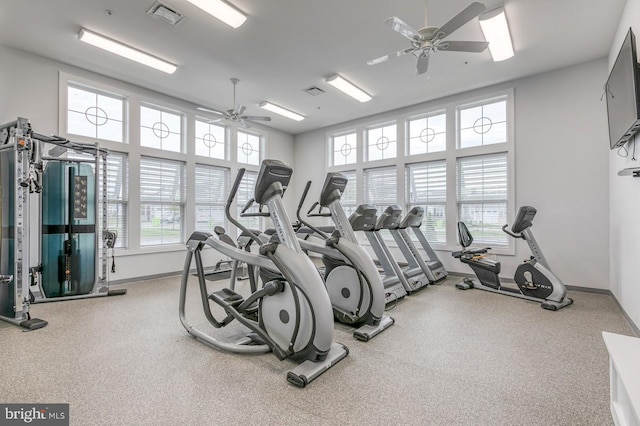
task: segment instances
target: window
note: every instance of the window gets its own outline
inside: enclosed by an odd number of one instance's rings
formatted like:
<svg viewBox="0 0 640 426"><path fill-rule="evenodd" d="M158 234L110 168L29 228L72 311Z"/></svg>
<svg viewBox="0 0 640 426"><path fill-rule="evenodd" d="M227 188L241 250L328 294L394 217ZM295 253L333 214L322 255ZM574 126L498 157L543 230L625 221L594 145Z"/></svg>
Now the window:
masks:
<svg viewBox="0 0 640 426"><path fill-rule="evenodd" d="M357 208L357 177L355 171L343 171L342 174L349 180L342 195L340 202L348 218Z"/></svg>
<svg viewBox="0 0 640 426"><path fill-rule="evenodd" d="M253 165L260 165L261 157L261 137L257 135L240 131L237 131L237 161L241 163Z"/></svg>
<svg viewBox="0 0 640 426"><path fill-rule="evenodd" d="M397 157L397 127L395 123L393 124L369 128L366 130L367 152L367 160L370 161L393 158Z"/></svg>
<svg viewBox="0 0 640 426"><path fill-rule="evenodd" d="M126 154L118 153L111 151L107 157L107 225L108 229L117 232L116 248L128 248L128 158Z"/></svg>
<svg viewBox="0 0 640 426"><path fill-rule="evenodd" d="M364 171L364 203L376 205L379 215L390 205L397 204L397 176L396 167L390 167L370 169Z"/></svg>
<svg viewBox="0 0 640 426"><path fill-rule="evenodd" d="M356 132L352 132L346 134L331 136L331 143L333 155L333 165L335 166L356 163L357 159L357 149Z"/></svg>
<svg viewBox="0 0 640 426"><path fill-rule="evenodd" d="M170 112L159 107L154 107L147 105L142 105L140 109L140 145L142 146L175 152L182 152L183 148L182 139L182 114L175 112Z"/></svg>
<svg viewBox="0 0 640 426"><path fill-rule="evenodd" d="M195 198L196 230L205 232L214 233L215 226L221 226L227 229L225 213L226 200L230 190L230 169L224 168L197 164L195 168L195 186L196 194Z"/></svg>
<svg viewBox="0 0 640 426"><path fill-rule="evenodd" d="M227 127L210 123L200 120L195 120L195 154L201 156L225 160L227 157Z"/></svg>
<svg viewBox="0 0 640 426"><path fill-rule="evenodd" d="M507 212L508 202L508 174L507 153L502 153L462 158L458 159L457 168L459 220L465 222L474 238L474 243L487 244L493 247L509 247L508 237L501 229L504 224L508 222Z"/></svg>
<svg viewBox="0 0 640 426"><path fill-rule="evenodd" d="M182 234L185 200L184 173L184 164L180 162L146 157L140 157L140 246L175 244L182 242Z"/></svg>
<svg viewBox="0 0 640 426"><path fill-rule="evenodd" d="M69 83L67 87L67 133L97 139L107 140L117 142L124 142L125 116L126 101L124 96L109 93L80 85Z"/></svg>
<svg viewBox="0 0 640 426"><path fill-rule="evenodd" d="M443 112L432 115L409 119L408 122L408 155L414 155L445 151L446 147L446 116Z"/></svg>
<svg viewBox="0 0 640 426"><path fill-rule="evenodd" d="M422 232L439 249L455 250L458 246L454 223L461 220L465 221L479 244L493 247L497 254L515 254L515 243L502 232L501 227L513 220L514 132L513 89L506 89L461 101L458 96L440 101L429 102L423 107L409 107L406 113L396 110L377 122L348 124L354 130L329 133L327 139L327 171L348 173L350 177L361 176L354 195L344 194L342 202L346 211L352 212L349 199L376 205L379 215L388 205L397 204L403 208L404 213L417 205L424 209ZM337 164L340 136L351 134L363 135L363 149L366 155L357 155L354 164ZM396 142L397 137L402 140L403 150Z"/></svg>
<svg viewBox="0 0 640 426"><path fill-rule="evenodd" d="M406 171L407 190L406 199L407 203L406 208L406 213L412 208L417 206L424 208L424 214L421 229L430 243L446 244L446 161L435 161L425 163L411 164L407 166ZM410 234L414 237L413 233Z"/></svg>
<svg viewBox="0 0 640 426"><path fill-rule="evenodd" d="M460 107L458 110L459 120L459 147L462 148L474 147L507 142L507 117L506 99L502 98L477 105L466 107Z"/></svg>

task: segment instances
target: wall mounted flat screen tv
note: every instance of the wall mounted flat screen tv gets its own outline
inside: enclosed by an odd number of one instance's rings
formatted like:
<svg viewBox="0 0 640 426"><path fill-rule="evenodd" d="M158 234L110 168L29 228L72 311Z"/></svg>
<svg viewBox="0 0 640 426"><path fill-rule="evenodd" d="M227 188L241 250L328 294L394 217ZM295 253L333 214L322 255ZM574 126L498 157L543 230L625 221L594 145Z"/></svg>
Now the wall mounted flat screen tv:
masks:
<svg viewBox="0 0 640 426"><path fill-rule="evenodd" d="M640 84L640 72L638 68L635 37L630 27L610 73L605 87L610 141L610 148L614 149L626 143L640 128L640 96L639 92Z"/></svg>

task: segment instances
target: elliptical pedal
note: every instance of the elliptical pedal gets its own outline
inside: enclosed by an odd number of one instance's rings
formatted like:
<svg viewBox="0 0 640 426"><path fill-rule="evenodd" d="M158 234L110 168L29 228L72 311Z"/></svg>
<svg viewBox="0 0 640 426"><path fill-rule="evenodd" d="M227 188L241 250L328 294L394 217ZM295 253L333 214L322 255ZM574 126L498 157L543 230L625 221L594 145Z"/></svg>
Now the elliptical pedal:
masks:
<svg viewBox="0 0 640 426"><path fill-rule="evenodd" d="M231 306L235 308L241 304L244 300L244 298L233 290L226 288L222 289L209 294L208 298L221 306L227 308L225 307Z"/></svg>

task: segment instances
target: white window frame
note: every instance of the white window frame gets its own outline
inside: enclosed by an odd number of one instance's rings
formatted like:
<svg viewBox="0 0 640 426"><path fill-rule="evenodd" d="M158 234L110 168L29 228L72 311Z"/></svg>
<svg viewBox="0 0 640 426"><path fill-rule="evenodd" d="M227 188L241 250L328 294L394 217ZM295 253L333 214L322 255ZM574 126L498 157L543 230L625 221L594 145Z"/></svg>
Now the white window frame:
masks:
<svg viewBox="0 0 640 426"><path fill-rule="evenodd" d="M216 160L221 160L225 161L230 159L230 127L222 123L211 123L209 119L198 116L195 118L194 133L194 152L196 156ZM213 157L209 155L205 156L206 155L197 154L197 144L200 142L204 142L202 138L199 138L196 131L196 127L198 122L206 124L210 126L216 126L224 129L224 158Z"/></svg>
<svg viewBox="0 0 640 426"><path fill-rule="evenodd" d="M423 153L410 153L410 141L411 137L410 128L410 122L423 119L427 119L441 115L445 115L445 125L448 129L448 122L447 111L443 109L440 110L436 110L421 114L409 117L405 120L405 124L406 142L404 143L405 155L406 157L410 157L418 155L439 153L440 152L446 152L447 148L446 138L448 137L448 133L445 129L445 149L440 151L429 151L427 148L427 152Z"/></svg>
<svg viewBox="0 0 640 426"><path fill-rule="evenodd" d="M457 198L457 160L462 157L503 152L507 152L508 170L508 197L507 214L510 224L514 219L515 187L514 92L513 88L498 89L484 89L426 103L419 106L388 112L375 121L359 120L356 125L332 128L325 133L327 159L326 172L356 170L357 180L357 204L364 204L364 170L378 167L395 166L397 171L397 205L407 207L406 181L407 177L406 166L413 163L444 160L446 163L447 179L446 224L446 244L434 244L438 250L453 251L459 250L456 225L459 217ZM507 102L507 142L476 147L458 148L458 128L457 108L485 103L504 97ZM446 150L422 154L408 155L408 119L435 114L446 110ZM366 160L366 138L365 133L367 129L386 125L396 122L398 150L397 158L372 161ZM356 164L336 166L332 165L332 152L331 137L355 129L357 133L357 147L360 153ZM508 247L497 248L491 252L500 255L515 255L515 241L510 237Z"/></svg>
<svg viewBox="0 0 640 426"><path fill-rule="evenodd" d="M349 130L338 133L333 134L329 136L330 140L329 147L329 159L331 166L338 167L348 167L353 168L353 164L357 164L360 153L358 149L358 132L354 129ZM355 146L350 149L355 150L355 161L341 164L335 164L335 153L340 151L335 147L335 139L337 138L350 136L353 135L355 139Z"/></svg>
<svg viewBox="0 0 640 426"><path fill-rule="evenodd" d="M140 197L141 213L143 205L160 206L162 211L165 206L170 207L178 207L180 212L179 229L179 237L177 242L161 242L157 244L142 244L142 223L141 223L139 243L141 247L164 246L184 243L185 238L186 192L186 166L184 162L162 158L147 156L142 156L141 161L172 163L179 166L179 175L180 181L178 182L179 194L179 199L169 201L151 198L143 200L142 195ZM172 218L167 218L162 214L160 219L161 223ZM163 225L160 229L164 229Z"/></svg>
<svg viewBox="0 0 640 426"><path fill-rule="evenodd" d="M245 129L237 129L235 136L235 140L236 144L235 149L236 161L241 164L251 167L260 167L260 164L264 158L265 153L264 144L264 137L260 133L253 131L249 131ZM240 160L239 156L239 152L242 148L239 144L240 133L259 138L258 139L258 155L259 159L257 165L246 162Z"/></svg>
<svg viewBox="0 0 640 426"><path fill-rule="evenodd" d="M432 161L406 164L405 170L406 180L405 209L404 213L408 212L411 208L419 206L423 208L424 210L423 224L428 222L428 206L439 206L445 210L445 241L443 242L433 240L429 238L425 229L422 229L422 231L428 239L432 247L442 249L446 248L446 243L448 238L447 229L448 218L446 213L447 205L446 194L445 199L440 202L431 202L428 200L424 201L418 198L417 195L412 193L413 183L411 179L411 174L409 169L425 165L427 166L437 164L442 164L445 169L445 192L447 189L447 179L446 160L436 160ZM415 239L416 238L414 234L410 233L411 237Z"/></svg>
<svg viewBox="0 0 640 426"><path fill-rule="evenodd" d="M198 110L196 105L96 74L88 78L61 71L58 78L58 134L73 141L93 145L98 142L100 147L112 151L117 151L127 155L129 168L127 235L118 238L126 238L128 242L127 247L115 251L115 257L165 252L184 252L184 243L161 246L140 246L140 158L146 156L184 162L186 174L186 202L185 206L183 240L187 239L196 226L195 194L195 178L195 163L226 168L230 170L231 182L235 177L239 168L257 172L260 166L241 163L237 162L237 131L246 131L235 123L221 122L227 129L227 159L209 158L195 155L195 120L215 120L220 118ZM125 127L126 143L100 140L68 134L66 130L68 85L69 83L108 93L121 95L127 99L125 116L128 123ZM183 152L166 151L155 148L140 146L140 108L143 104L165 108L170 112L182 112ZM257 124L252 126L251 133L260 137L260 160L268 156L269 140L269 129ZM234 226L226 232L233 238L238 234ZM232 208L231 215L237 218L237 210ZM56 132L55 128L43 131Z"/></svg>
<svg viewBox="0 0 640 426"><path fill-rule="evenodd" d="M203 191L198 191L198 187L196 185L196 193L194 201L195 207L196 219L195 229L201 231L213 233L215 226L221 226L228 230L228 221L224 212L226 204L226 197L231 189L230 176L230 170L227 168L198 163L195 166L196 175L195 180L196 180L195 184L198 185L198 179L197 175L198 169L205 169L211 171L217 171L223 173L222 179L224 180L223 187L218 189L226 196L219 200L213 200L210 198L203 197ZM223 213L223 220L219 223L212 223L212 217L209 215L208 219L209 225L205 227L199 226L199 219L197 213L198 207L216 208L216 207L220 208Z"/></svg>
<svg viewBox="0 0 640 426"><path fill-rule="evenodd" d="M185 141L186 137L185 124L185 113L179 110L145 101L140 103L140 115L141 113L141 109L144 108L155 110L161 113L165 113L178 116L180 123L179 139L180 147L179 151L175 151L167 149L161 146L160 148L143 145L140 139L140 144L142 148L152 149L169 153L185 153ZM142 137L141 133L143 127L141 121L138 125L138 131L141 140ZM170 129L167 130L171 133L177 133ZM155 128L154 131L155 137L160 137L155 134Z"/></svg>
<svg viewBox="0 0 640 426"><path fill-rule="evenodd" d="M364 150L361 156L369 162L373 162L395 160L398 158L401 144L401 142L398 138L398 130L399 126L398 121L394 120L392 121L388 121L368 126L364 129ZM372 146L377 146L377 140L373 145L370 144L369 137L369 132L379 129L383 129L392 126L396 126L396 136L395 141L388 143L395 143L396 147L395 152L392 150L388 151L394 154L389 157L382 156L383 158L374 160L369 158L369 148ZM383 152L388 148L386 148L379 151Z"/></svg>

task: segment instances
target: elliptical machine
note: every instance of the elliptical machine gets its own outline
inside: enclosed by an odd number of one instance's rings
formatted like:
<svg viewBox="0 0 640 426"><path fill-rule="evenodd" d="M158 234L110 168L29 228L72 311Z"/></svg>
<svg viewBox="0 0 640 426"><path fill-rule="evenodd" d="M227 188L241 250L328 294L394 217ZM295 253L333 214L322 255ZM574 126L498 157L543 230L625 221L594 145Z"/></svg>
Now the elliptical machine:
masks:
<svg viewBox="0 0 640 426"><path fill-rule="evenodd" d="M383 284L374 262L364 248L358 243L357 238L341 205L340 200L348 181L344 175L335 172L327 174L318 201L313 204L306 217L331 217L336 227L330 236L322 229L311 224L301 216L301 210L311 185L311 180L307 183L297 209L297 217L299 222L324 241L324 245L318 244L302 239L300 243L303 250L322 254L325 285L332 304L336 320L346 324L361 326L352 334L359 340L366 342L394 324L394 318L384 315L385 297ZM320 207L317 213L312 213L316 206ZM323 208L329 209L329 213L322 213ZM303 227L298 232L305 232Z"/></svg>
<svg viewBox="0 0 640 426"><path fill-rule="evenodd" d="M259 254L250 253L205 232L193 232L187 243L187 254L182 276L179 309L180 320L187 332L202 342L216 349L237 353L263 353L271 351L281 360L289 358L302 362L296 368L288 372L287 380L296 386L303 387L348 355L348 349L343 345L333 342L333 321L331 304L323 283L312 262L302 251L282 203L282 195L291 178L292 168L279 160L264 160L256 181L254 200L267 206L280 241L265 243L231 216L230 210L245 170L240 168L226 204L226 215L231 222L250 236L259 247ZM263 280L263 288L256 289L246 298L227 287L209 294L206 283L201 252L205 245L212 247L221 253L245 263L251 268L258 267L262 270L278 271L282 277L268 281ZM249 329L249 334L235 342L222 341L201 331L187 321L185 313L186 296L191 262L194 257L204 315L215 328L225 327L235 320ZM222 319L216 319L211 311L211 301L223 309L227 315ZM250 272L250 277L256 276Z"/></svg>
<svg viewBox="0 0 640 426"><path fill-rule="evenodd" d="M537 212L536 208L529 206L521 206L510 231L507 224L501 228L508 235L517 239L522 238L528 243L532 256L519 265L514 276L517 288L503 287L500 282L499 275L501 268L501 263L484 257L490 248L466 250L473 243L473 238L464 222L458 222L459 243L463 246L463 251L453 252L452 255L470 266L476 275L477 279L466 278L460 283L456 284L457 288L463 290L475 288L533 301L540 302L542 308L555 311L571 304L573 299L566 297L567 289L560 279L551 272L549 265L535 239L531 229L533 220Z"/></svg>

